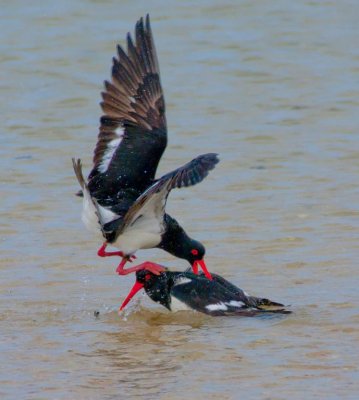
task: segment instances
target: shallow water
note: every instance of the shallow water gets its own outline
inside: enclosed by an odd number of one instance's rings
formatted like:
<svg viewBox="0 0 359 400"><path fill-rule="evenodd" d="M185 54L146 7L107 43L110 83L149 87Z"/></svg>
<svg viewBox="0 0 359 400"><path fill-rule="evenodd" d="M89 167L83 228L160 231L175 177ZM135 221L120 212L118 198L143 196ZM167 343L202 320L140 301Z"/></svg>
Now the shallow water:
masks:
<svg viewBox="0 0 359 400"><path fill-rule="evenodd" d="M117 1L25 2L15 0L1 5L0 99L2 119L0 157L1 180L0 236L1 360L0 393L1 399L197 399L204 394L207 399L356 399L359 390L358 357L359 324L357 278L359 228L358 45L358 4L354 1L259 2L251 1L229 2L199 1L195 5L178 1L162 2ZM114 274L115 260L97 258L98 241L85 231L80 220L81 201L73 195L78 189L71 167L71 157L81 157L88 172L97 132L101 83L108 78L115 45L147 10L151 15L168 109L169 146L159 169L161 174L204 152L220 152L221 163L200 186L171 193L169 209L191 234L206 245L208 267L251 293L292 305L293 315L268 318L212 318L191 312L172 315L142 296L119 318L116 309L133 283L133 276L119 277ZM149 258L178 270L187 266L161 251L138 252L139 263Z"/></svg>

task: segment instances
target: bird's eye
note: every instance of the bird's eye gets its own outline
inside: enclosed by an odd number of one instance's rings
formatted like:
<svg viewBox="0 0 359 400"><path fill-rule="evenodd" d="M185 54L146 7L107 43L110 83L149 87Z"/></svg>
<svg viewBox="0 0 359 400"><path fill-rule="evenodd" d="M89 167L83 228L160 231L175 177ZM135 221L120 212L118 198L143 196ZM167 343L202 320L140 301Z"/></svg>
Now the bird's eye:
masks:
<svg viewBox="0 0 359 400"><path fill-rule="evenodd" d="M148 281L150 278L151 280L151 275L150 274L146 274L145 276L145 280Z"/></svg>
<svg viewBox="0 0 359 400"><path fill-rule="evenodd" d="M192 249L191 252L192 255L198 255L198 250L196 249Z"/></svg>

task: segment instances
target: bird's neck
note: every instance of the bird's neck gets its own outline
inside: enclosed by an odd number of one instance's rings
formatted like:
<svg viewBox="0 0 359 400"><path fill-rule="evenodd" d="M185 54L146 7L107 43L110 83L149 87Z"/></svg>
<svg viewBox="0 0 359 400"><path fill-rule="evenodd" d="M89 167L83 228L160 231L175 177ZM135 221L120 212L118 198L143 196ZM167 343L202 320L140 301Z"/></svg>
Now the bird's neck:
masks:
<svg viewBox="0 0 359 400"><path fill-rule="evenodd" d="M164 233L161 238L161 242L158 247L168 252L176 257L186 259L186 255L189 254L190 249L189 248L192 240L186 233L176 220L167 214L165 214L164 221L165 226Z"/></svg>

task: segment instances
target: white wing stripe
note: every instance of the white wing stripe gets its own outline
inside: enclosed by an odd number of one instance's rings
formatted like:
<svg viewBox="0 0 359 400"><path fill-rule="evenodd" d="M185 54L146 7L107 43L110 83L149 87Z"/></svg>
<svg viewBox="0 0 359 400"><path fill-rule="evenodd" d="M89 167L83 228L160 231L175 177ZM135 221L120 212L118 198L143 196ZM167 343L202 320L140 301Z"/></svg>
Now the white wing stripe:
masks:
<svg viewBox="0 0 359 400"><path fill-rule="evenodd" d="M242 301L238 301L232 300L229 302L224 303L229 306L240 307L246 306L245 305Z"/></svg>
<svg viewBox="0 0 359 400"><path fill-rule="evenodd" d="M217 311L221 310L225 311L229 309L228 308L224 303L218 303L214 304L210 304L205 307L210 311Z"/></svg>
<svg viewBox="0 0 359 400"><path fill-rule="evenodd" d="M123 138L124 131L124 127L118 127L115 132L117 137L117 138L112 140L107 144L107 148L104 153L101 162L98 167L98 170L102 173L106 172L109 166L113 156L116 150L119 146Z"/></svg>

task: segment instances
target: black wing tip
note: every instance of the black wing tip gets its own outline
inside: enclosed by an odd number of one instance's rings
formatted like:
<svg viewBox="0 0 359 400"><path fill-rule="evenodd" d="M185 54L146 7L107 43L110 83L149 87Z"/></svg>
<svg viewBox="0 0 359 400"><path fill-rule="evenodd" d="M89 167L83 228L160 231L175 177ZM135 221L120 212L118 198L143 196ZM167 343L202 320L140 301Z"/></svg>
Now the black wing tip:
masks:
<svg viewBox="0 0 359 400"><path fill-rule="evenodd" d="M192 162L196 163L204 175L202 179L207 175L209 171L213 170L220 160L217 153L208 153L199 156L195 158Z"/></svg>
<svg viewBox="0 0 359 400"><path fill-rule="evenodd" d="M215 165L219 162L218 153L208 153L199 156L194 159L183 167L179 169L179 175L175 179L174 187L180 188L195 185L203 181L207 176L209 172L215 168Z"/></svg>
<svg viewBox="0 0 359 400"><path fill-rule="evenodd" d="M144 30L143 17L142 17L136 22L135 29L136 33L139 32L144 32Z"/></svg>
<svg viewBox="0 0 359 400"><path fill-rule="evenodd" d="M199 156L203 158L201 159L214 167L215 165L219 163L220 160L218 156L218 153L208 153L201 156Z"/></svg>
<svg viewBox="0 0 359 400"><path fill-rule="evenodd" d="M141 33L145 33L145 31L150 32L151 30L150 17L149 13L146 13L144 18L142 15L137 21L135 27L135 32L140 31ZM128 34L129 36L129 33Z"/></svg>

